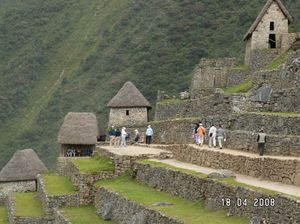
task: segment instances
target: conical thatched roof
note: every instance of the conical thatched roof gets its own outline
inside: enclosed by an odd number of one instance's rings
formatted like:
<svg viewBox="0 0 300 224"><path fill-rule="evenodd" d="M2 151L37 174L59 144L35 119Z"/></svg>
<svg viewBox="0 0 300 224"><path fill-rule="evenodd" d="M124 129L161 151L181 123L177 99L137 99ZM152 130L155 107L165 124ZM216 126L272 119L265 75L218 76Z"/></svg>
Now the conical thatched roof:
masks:
<svg viewBox="0 0 300 224"><path fill-rule="evenodd" d="M136 87L133 83L129 81L130 82L126 82L116 95L115 95L107 105L108 107L113 108L119 108L138 107L146 107L151 108L151 106L149 102L148 101Z"/></svg>
<svg viewBox="0 0 300 224"><path fill-rule="evenodd" d="M284 5L281 0L268 0L267 2L250 28L246 34L243 39L244 41L251 37L252 34L255 30L261 20L266 13L273 2L277 3L279 7L285 16L286 16L290 23L291 21L292 23L293 19L291 15L290 15L288 11Z"/></svg>
<svg viewBox="0 0 300 224"><path fill-rule="evenodd" d="M77 113L71 112L66 115L63 124L60 129L58 136L58 143L62 144L87 145L92 145L96 144L97 140L98 131L97 120L95 114L91 113Z"/></svg>
<svg viewBox="0 0 300 224"><path fill-rule="evenodd" d="M25 149L25 150L21 150L16 152L15 153L8 163L4 166L0 173L0 182L9 182L20 181L33 180L37 179L37 174L40 174L48 171L44 164L43 163L39 158L33 149Z"/></svg>

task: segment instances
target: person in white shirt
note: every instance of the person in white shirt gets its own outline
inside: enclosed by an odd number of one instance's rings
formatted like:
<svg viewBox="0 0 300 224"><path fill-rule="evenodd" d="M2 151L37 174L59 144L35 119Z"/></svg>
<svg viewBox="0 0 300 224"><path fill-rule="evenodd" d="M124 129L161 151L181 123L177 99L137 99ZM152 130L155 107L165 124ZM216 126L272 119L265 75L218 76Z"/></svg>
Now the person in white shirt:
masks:
<svg viewBox="0 0 300 224"><path fill-rule="evenodd" d="M149 124L146 130L146 144L149 146L151 144L153 135L153 130Z"/></svg>
<svg viewBox="0 0 300 224"><path fill-rule="evenodd" d="M126 140L127 134L126 129L127 128L123 127L121 133L121 141L120 146L123 147L121 146L126 147L127 145L126 144Z"/></svg>
<svg viewBox="0 0 300 224"><path fill-rule="evenodd" d="M214 125L212 125L209 130L209 147L216 147L216 143L217 129Z"/></svg>

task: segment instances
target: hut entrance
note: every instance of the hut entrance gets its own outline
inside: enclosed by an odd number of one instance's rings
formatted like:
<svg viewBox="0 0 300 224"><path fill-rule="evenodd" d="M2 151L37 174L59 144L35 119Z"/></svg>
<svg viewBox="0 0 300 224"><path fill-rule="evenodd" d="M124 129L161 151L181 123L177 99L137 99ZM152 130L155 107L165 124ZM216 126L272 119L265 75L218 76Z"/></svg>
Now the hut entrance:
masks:
<svg viewBox="0 0 300 224"><path fill-rule="evenodd" d="M274 49L276 48L276 35L274 34L270 34L269 37L269 48Z"/></svg>

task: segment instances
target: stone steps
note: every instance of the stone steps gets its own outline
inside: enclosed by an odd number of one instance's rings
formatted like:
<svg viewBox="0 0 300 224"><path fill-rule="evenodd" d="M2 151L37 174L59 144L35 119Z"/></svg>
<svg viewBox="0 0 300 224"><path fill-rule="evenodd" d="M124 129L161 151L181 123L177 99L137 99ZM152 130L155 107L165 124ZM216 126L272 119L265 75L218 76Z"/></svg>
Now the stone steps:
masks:
<svg viewBox="0 0 300 224"><path fill-rule="evenodd" d="M143 161L135 163L134 167L136 179L138 182L165 192L193 201L204 200L206 207L217 209L226 209L229 214L242 215L250 216L250 219L257 218L262 221L264 220L268 223L273 224L289 224L300 223L300 198L292 198L288 196L281 195L280 193L237 183L237 182L230 178L220 179L211 179L202 174L197 173L160 163Z"/></svg>
<svg viewBox="0 0 300 224"><path fill-rule="evenodd" d="M277 182L299 186L300 186L300 159L299 157L267 156L261 157L255 154L232 150L225 149L221 150L217 149L211 149L205 146L201 147L193 145L171 145L169 146L159 146L159 147L172 152L175 159L184 162L206 167L210 167L216 169L227 169L240 174Z"/></svg>

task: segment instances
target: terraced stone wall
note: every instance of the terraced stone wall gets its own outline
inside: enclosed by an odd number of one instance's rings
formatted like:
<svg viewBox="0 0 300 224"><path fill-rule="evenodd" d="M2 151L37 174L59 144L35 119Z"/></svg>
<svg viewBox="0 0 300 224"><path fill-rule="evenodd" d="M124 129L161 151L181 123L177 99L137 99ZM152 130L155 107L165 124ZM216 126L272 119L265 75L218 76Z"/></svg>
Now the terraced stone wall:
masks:
<svg viewBox="0 0 300 224"><path fill-rule="evenodd" d="M185 173L180 171L176 171L164 168L160 168L145 164L136 163L134 167L136 180L141 183L161 190L186 199L194 201L203 200L208 208L213 209L226 209L230 214L253 217L260 217L270 224L284 223L289 224L300 223L300 202L294 199L279 195L275 195L264 193L260 193L246 188L230 185L206 178L202 178L194 175Z"/></svg>
<svg viewBox="0 0 300 224"><path fill-rule="evenodd" d="M43 179L41 175L38 175L38 191L37 189L38 194L43 206L43 208L46 213L46 214L51 215L55 214L56 210L56 208L68 206L72 207L81 205L80 204L80 198L79 194L59 195L49 195L47 194L45 185Z"/></svg>
<svg viewBox="0 0 300 224"><path fill-rule="evenodd" d="M95 193L93 189L93 186L95 182L102 179L106 179L115 177L115 173L113 172L109 172L105 171L94 173L81 173L79 170L69 159L65 158L58 158L58 160L64 160L62 161L57 162L65 165L61 165L58 169L59 174L64 176L68 176L70 179L76 190L78 190L80 198L80 205L87 205L93 202Z"/></svg>
<svg viewBox="0 0 300 224"><path fill-rule="evenodd" d="M209 167L217 169L228 169L233 171L237 173L264 179L274 181L300 186L300 160L290 159L281 159L266 157L235 155L222 152L222 150L214 149L202 149L197 147L193 147L184 145L175 145L171 146L166 146L161 148L172 152L175 159L185 162L195 164L200 166Z"/></svg>
<svg viewBox="0 0 300 224"><path fill-rule="evenodd" d="M14 182L0 183L0 191L8 194L14 192L32 192L36 191L36 182L34 181L21 181L17 182Z"/></svg>
<svg viewBox="0 0 300 224"><path fill-rule="evenodd" d="M99 187L96 193L95 200L95 206L97 210L97 214L104 218L110 213L109 215L112 219L117 221L120 223L148 223L179 224L183 224L183 222L170 217L168 217L157 211L148 208L144 206L140 205L133 201L131 201L119 195L118 193L112 192L103 187Z"/></svg>

